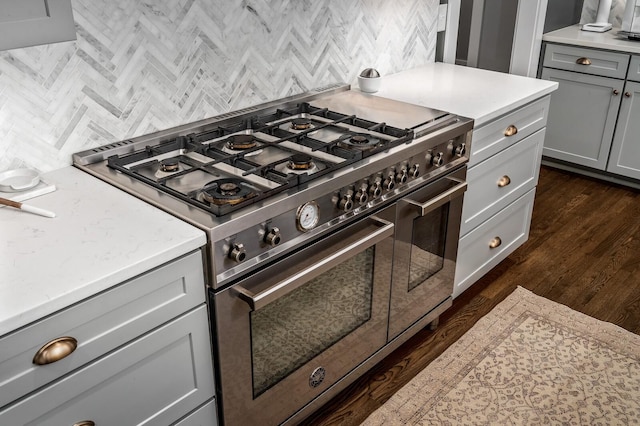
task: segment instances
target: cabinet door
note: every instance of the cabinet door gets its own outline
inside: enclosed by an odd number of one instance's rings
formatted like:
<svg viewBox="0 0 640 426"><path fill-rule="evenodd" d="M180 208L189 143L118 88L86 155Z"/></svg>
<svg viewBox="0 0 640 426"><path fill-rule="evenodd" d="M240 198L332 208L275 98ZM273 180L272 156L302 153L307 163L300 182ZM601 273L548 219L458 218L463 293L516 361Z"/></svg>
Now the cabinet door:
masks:
<svg viewBox="0 0 640 426"><path fill-rule="evenodd" d="M616 79L545 68L540 78L560 83L558 90L552 93L547 126L547 132L542 155L601 170L605 170L621 98L624 82Z"/></svg>
<svg viewBox="0 0 640 426"><path fill-rule="evenodd" d="M0 50L5 50L42 44L73 40L77 39L76 35L71 2L70 0L2 0L0 8Z"/></svg>
<svg viewBox="0 0 640 426"><path fill-rule="evenodd" d="M0 409L0 425L63 426L81 424L83 420L90 420L97 425L170 425L211 399L214 395L214 383L208 322L206 306L202 306L160 327L89 365L12 404Z"/></svg>
<svg viewBox="0 0 640 426"><path fill-rule="evenodd" d="M634 82L627 82L622 99L622 101L609 161L607 171L636 179L640 179L640 83Z"/></svg>

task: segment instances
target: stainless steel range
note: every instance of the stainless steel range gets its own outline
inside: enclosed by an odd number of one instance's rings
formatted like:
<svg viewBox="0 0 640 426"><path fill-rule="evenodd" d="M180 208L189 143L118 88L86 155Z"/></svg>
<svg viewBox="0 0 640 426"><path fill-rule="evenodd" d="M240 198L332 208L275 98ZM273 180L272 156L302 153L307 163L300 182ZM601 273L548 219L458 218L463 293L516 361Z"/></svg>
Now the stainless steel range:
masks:
<svg viewBox="0 0 640 426"><path fill-rule="evenodd" d="M296 423L302 420L425 325L437 323L438 316L451 305L453 281L472 121L443 112L351 91L348 86L335 86L75 154L74 165L206 231L208 239L205 256L220 411L224 425Z"/></svg>

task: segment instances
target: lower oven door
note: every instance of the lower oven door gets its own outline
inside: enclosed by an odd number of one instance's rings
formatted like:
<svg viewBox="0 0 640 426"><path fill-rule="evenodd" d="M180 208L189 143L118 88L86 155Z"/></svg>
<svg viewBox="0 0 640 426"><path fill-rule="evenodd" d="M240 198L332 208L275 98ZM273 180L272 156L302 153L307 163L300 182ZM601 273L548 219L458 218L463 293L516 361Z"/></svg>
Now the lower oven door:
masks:
<svg viewBox="0 0 640 426"><path fill-rule="evenodd" d="M212 294L214 311L222 410L225 425L274 424L282 422L326 390L386 343L394 227L393 223L372 215L327 236L287 257L256 272L224 290Z"/></svg>
<svg viewBox="0 0 640 426"><path fill-rule="evenodd" d="M396 222L396 236L390 308L389 332L390 341L434 309L451 300L454 283L454 277L462 210L463 195L467 187L465 166L411 193L398 202Z"/></svg>

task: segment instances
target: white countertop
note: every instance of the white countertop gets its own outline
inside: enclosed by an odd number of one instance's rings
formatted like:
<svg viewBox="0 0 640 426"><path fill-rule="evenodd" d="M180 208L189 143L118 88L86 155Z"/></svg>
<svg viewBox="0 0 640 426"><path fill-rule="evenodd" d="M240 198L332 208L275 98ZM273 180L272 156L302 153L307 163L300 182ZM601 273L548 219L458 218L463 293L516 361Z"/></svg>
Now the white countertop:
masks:
<svg viewBox="0 0 640 426"><path fill-rule="evenodd" d="M381 89L375 95L437 109L474 119L476 128L481 126L515 109L556 90L558 84L554 82L444 63L432 63L418 68L383 77Z"/></svg>
<svg viewBox="0 0 640 426"><path fill-rule="evenodd" d="M574 25L550 32L543 35L543 41L573 45L593 48L597 48L638 54L640 51L640 41L633 41L625 37L617 35L618 28L613 28L612 30L602 33L582 31L580 25Z"/></svg>
<svg viewBox="0 0 640 426"><path fill-rule="evenodd" d="M202 246L206 243L205 234L200 230L161 211L144 202L73 167L67 167L44 175L47 181L56 185L58 190L24 202L31 205L52 211L56 214L56 218L46 218L8 207L0 208L0 317L0 336L104 290Z"/></svg>

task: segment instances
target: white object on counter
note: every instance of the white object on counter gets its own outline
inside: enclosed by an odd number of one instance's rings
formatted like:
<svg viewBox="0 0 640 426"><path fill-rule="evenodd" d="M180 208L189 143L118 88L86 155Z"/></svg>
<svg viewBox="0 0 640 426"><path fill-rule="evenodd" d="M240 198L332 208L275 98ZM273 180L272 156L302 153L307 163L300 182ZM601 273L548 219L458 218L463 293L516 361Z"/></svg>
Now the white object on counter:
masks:
<svg viewBox="0 0 640 426"><path fill-rule="evenodd" d="M0 172L0 191L7 192L17 192L27 190L36 186L40 181L40 177L38 172L34 170L24 168L26 169L16 169Z"/></svg>
<svg viewBox="0 0 640 426"><path fill-rule="evenodd" d="M381 77L366 77L358 76L358 83L359 87L362 92L373 93L377 92L380 89L382 80Z"/></svg>
<svg viewBox="0 0 640 426"><path fill-rule="evenodd" d="M0 208L0 332L0 336L12 331L201 247L207 242L202 231L74 167L67 167L44 175L48 181L55 183L57 190L29 201L36 207L51 209L58 214L55 220L45 219L8 208Z"/></svg>
<svg viewBox="0 0 640 426"><path fill-rule="evenodd" d="M19 202L4 198L0 197L0 204L5 206L9 206L15 208L31 213L42 216L51 218L55 218L55 213L48 210L36 207Z"/></svg>

